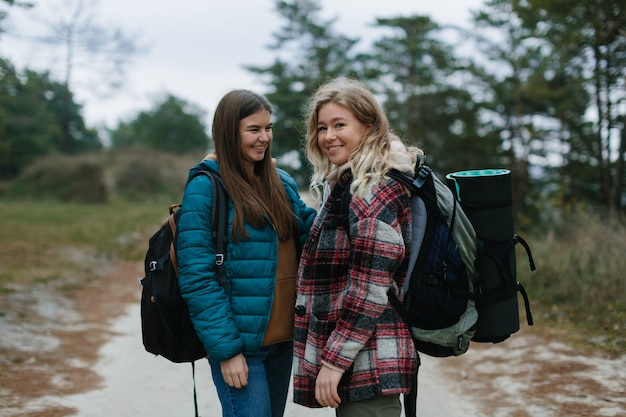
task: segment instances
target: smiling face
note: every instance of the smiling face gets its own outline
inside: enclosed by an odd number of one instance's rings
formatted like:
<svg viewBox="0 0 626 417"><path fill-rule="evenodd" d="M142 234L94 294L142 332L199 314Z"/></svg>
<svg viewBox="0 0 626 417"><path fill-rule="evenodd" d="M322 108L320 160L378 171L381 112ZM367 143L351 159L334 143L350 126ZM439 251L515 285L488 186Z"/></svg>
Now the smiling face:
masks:
<svg viewBox="0 0 626 417"><path fill-rule="evenodd" d="M273 137L271 114L268 110L262 110L240 120L239 125L240 148L241 152L242 162L253 171L254 163L263 160L265 154L269 147Z"/></svg>
<svg viewBox="0 0 626 417"><path fill-rule="evenodd" d="M352 153L362 141L367 130L367 126L358 120L351 111L341 105L331 101L325 104L319 109L318 114L317 139L319 147L332 163L336 165L341 165L347 162Z"/></svg>

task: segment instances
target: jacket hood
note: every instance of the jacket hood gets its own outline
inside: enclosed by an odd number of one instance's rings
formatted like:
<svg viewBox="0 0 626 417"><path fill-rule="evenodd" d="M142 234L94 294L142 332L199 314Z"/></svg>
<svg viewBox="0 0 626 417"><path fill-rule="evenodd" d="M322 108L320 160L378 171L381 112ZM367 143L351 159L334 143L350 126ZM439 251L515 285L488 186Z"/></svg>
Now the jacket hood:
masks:
<svg viewBox="0 0 626 417"><path fill-rule="evenodd" d="M203 170L209 170L214 172L219 173L219 162L215 159L205 159L200 162L190 169L187 181L188 182L193 178L198 171Z"/></svg>

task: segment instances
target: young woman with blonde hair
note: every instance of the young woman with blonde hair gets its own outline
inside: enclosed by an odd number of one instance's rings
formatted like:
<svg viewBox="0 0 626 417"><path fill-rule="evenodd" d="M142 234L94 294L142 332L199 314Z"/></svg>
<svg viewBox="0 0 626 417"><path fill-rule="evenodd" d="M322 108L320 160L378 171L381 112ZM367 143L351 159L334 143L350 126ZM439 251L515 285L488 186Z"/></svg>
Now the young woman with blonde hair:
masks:
<svg viewBox="0 0 626 417"><path fill-rule="evenodd" d="M313 95L308 109L306 143L307 157L313 168L311 191L323 202L304 247L299 265L295 325L294 402L309 407L334 407L339 417L401 416L400 394L409 392L419 361L409 330L388 300L388 290L398 294L404 283L408 261L405 257L410 251L411 216L408 191L398 182L387 177L386 173L393 167L413 175L416 160L423 155L418 148L407 148L398 136L391 131L387 118L371 92L362 82L341 77L323 84Z"/></svg>

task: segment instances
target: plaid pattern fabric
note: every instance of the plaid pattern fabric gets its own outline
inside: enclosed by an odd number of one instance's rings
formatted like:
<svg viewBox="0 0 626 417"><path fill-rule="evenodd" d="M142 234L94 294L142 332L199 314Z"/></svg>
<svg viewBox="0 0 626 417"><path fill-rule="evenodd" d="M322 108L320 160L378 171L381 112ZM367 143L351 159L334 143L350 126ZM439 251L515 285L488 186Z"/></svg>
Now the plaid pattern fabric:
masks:
<svg viewBox="0 0 626 417"><path fill-rule="evenodd" d="M299 269L295 325L294 402L309 407L320 407L315 400L315 379L323 361L346 371L338 388L342 400L350 402L368 399L381 394L407 393L410 389L410 377L417 369L417 355L408 329L388 301L387 291L391 288L397 293L403 284L408 262L404 256L411 251L403 242L411 242L410 230L411 218L407 191L395 180L375 186L371 196L365 199L355 196L350 200L349 222L341 219L341 191L350 185L351 175L349 170L338 180L337 188L326 201L314 223L304 247Z"/></svg>

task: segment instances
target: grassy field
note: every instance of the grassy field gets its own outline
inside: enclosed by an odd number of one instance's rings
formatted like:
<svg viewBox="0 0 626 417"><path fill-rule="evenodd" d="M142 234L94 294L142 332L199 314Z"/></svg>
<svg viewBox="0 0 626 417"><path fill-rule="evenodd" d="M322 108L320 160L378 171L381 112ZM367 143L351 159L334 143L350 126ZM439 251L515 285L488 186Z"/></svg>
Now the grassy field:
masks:
<svg viewBox="0 0 626 417"><path fill-rule="evenodd" d="M524 251L518 247L518 280L523 283L529 294L536 327L533 331L545 330L581 347L599 350L611 356L626 353L626 275L626 227L619 222L586 214L570 218L552 231L525 237L531 246L538 271L530 272ZM0 292L8 293L23 290L33 283L43 283L60 290L78 285L97 276L97 269L118 259L141 261L147 248L147 240L166 218L168 206L173 200L145 204L122 202L98 205L43 202L0 202ZM522 332L526 325L522 319Z"/></svg>
<svg viewBox="0 0 626 417"><path fill-rule="evenodd" d="M529 292L539 326L547 326L566 335L568 340L582 346L600 350L612 356L626 353L626 226L623 221L589 212L580 212L563 217L560 223L531 237L533 253L537 266L537 272L530 273L524 256L519 248L518 278Z"/></svg>
<svg viewBox="0 0 626 417"><path fill-rule="evenodd" d="M87 280L91 276L90 271L107 262L113 262L117 259L141 260L147 248L147 239L167 216L169 202L142 204L120 202L111 204L72 204L53 202L0 202L0 263L2 267L0 274L0 291L5 292L37 282L53 282L60 278L79 274Z"/></svg>

